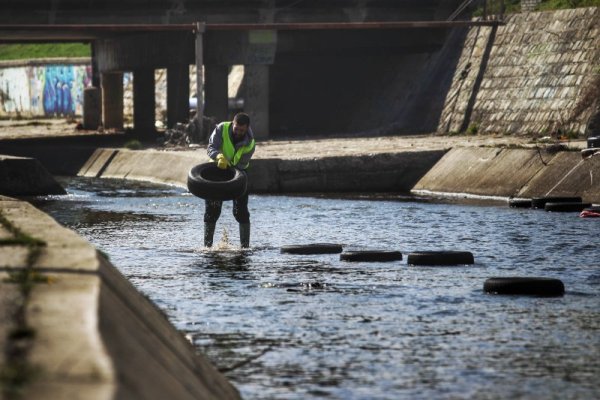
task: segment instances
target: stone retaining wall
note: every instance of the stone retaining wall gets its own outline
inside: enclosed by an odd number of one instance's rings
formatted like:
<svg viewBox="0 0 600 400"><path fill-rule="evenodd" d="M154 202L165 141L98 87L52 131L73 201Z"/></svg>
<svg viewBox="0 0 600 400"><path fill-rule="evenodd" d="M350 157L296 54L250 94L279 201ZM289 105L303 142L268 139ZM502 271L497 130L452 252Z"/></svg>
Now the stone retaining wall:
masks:
<svg viewBox="0 0 600 400"><path fill-rule="evenodd" d="M600 8L594 7L546 12L529 12L507 15L505 27L474 27L470 29L445 103L438 127L438 132L443 133L465 131L469 128L483 132L550 134L571 131L581 134L600 131L600 30Z"/></svg>

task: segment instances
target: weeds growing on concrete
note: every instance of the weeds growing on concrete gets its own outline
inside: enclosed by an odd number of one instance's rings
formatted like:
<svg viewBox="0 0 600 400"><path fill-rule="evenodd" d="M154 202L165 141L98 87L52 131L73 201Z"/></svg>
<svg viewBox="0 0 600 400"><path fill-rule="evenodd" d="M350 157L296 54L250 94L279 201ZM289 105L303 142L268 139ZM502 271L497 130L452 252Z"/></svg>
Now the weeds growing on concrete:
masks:
<svg viewBox="0 0 600 400"><path fill-rule="evenodd" d="M27 359L27 355L31 347L31 343L35 336L35 330L27 324L26 315L26 307L33 285L40 283L49 283L50 278L34 270L34 266L41 253L42 247L47 246L45 242L24 233L3 215L0 212L0 223L13 237L0 240L0 246L15 245L26 246L28 250L26 265L22 268L9 272L9 277L3 282L17 284L21 293L20 301L13 315L14 328L9 331L4 350L5 364L0 367L0 382L3 396L8 399L21 397L26 385L33 380L39 371L30 365Z"/></svg>
<svg viewBox="0 0 600 400"><path fill-rule="evenodd" d="M135 139L131 139L133 140L130 140L124 144L124 147L131 150L138 150L142 148L142 145L140 141Z"/></svg>

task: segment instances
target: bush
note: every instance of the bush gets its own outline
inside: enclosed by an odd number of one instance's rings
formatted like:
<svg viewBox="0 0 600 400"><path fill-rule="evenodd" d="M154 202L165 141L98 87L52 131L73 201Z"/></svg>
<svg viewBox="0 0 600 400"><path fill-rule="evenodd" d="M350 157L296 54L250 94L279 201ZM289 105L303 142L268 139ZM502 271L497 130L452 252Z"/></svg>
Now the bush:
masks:
<svg viewBox="0 0 600 400"><path fill-rule="evenodd" d="M135 139L131 139L133 140L130 140L124 144L124 147L131 150L138 150L142 148L142 145L140 141Z"/></svg>

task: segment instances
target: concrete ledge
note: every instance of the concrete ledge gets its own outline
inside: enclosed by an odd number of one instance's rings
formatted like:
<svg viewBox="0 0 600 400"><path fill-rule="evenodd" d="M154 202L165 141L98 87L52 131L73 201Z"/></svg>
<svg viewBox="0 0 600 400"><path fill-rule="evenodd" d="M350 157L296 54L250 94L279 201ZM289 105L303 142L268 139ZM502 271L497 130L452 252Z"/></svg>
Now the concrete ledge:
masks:
<svg viewBox="0 0 600 400"><path fill-rule="evenodd" d="M29 383L23 389L23 398L71 399L75 398L88 399L239 399L239 392L201 355L196 355L195 349L152 303L143 296L108 262L88 243L73 232L61 226L48 216L27 203L0 196L0 213L13 226L25 234L45 242L38 257L32 265L28 262L31 254L27 244L16 243L0 245L0 312L3 317L0 341L4 349L26 347L24 358L34 372ZM9 279L20 271L27 271L36 278L30 291L24 292L19 283ZM35 333L27 342L14 344L13 330L24 324ZM10 358L4 350L0 359L2 370L12 368ZM3 228L0 238L11 239L11 231Z"/></svg>
<svg viewBox="0 0 600 400"><path fill-rule="evenodd" d="M507 197L512 196L525 198L550 195L557 196L582 196L586 202L600 203L600 180L594 180L594 176L600 176L600 157L592 157L583 161L579 152L561 152L554 154L525 149L473 148L453 148L413 187L413 192L462 193L483 196Z"/></svg>
<svg viewBox="0 0 600 400"><path fill-rule="evenodd" d="M366 192L370 191L393 192L408 192L414 185L444 154L445 150L433 150L336 157L326 157L306 159L254 159L248 171L249 179L249 190L254 193L340 192ZM187 183L187 174L194 165L210 161L204 151L192 152L130 151L131 150L98 149L77 174L81 176L140 180L170 184L186 188Z"/></svg>
<svg viewBox="0 0 600 400"><path fill-rule="evenodd" d="M65 194L64 190L46 170L38 160L31 158L17 157L0 155L0 194L25 196L30 195Z"/></svg>

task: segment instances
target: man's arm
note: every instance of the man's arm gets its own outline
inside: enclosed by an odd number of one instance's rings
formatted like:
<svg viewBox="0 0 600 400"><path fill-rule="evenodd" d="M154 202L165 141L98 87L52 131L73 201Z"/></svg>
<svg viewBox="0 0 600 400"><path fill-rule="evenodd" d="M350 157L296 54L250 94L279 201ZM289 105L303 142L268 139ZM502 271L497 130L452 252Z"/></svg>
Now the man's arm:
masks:
<svg viewBox="0 0 600 400"><path fill-rule="evenodd" d="M212 159L215 160L218 154L221 153L222 143L222 129L223 123L217 125L210 136L207 151L208 156Z"/></svg>

